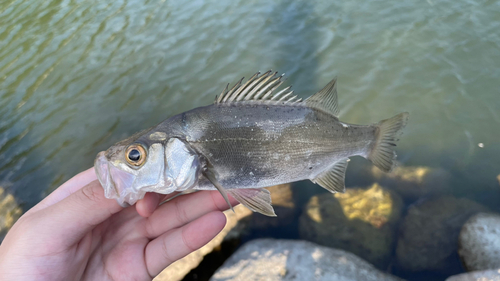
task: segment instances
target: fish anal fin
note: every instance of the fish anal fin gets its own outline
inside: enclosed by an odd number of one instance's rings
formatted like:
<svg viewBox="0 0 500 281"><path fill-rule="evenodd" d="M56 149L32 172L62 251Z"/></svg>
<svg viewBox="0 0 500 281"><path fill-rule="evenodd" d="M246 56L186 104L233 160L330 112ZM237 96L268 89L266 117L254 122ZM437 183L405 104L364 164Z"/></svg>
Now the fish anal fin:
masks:
<svg viewBox="0 0 500 281"><path fill-rule="evenodd" d="M345 190L345 174L347 167L349 159L344 159L337 162L328 170L323 172L311 181L318 184L322 187L333 193L342 192L342 194Z"/></svg>
<svg viewBox="0 0 500 281"><path fill-rule="evenodd" d="M205 177L209 180L220 193L232 211L234 212L234 210L231 204L227 195L226 189L224 189L217 179L216 174L211 168L207 168L202 172Z"/></svg>
<svg viewBox="0 0 500 281"><path fill-rule="evenodd" d="M257 189L231 189L226 191L239 202L246 207L255 212L261 213L261 214L272 217L277 217L271 204L271 198L270 193L268 190L261 188Z"/></svg>
<svg viewBox="0 0 500 281"><path fill-rule="evenodd" d="M332 114L338 118L339 113L337 91L337 79L336 77L328 83L324 88L316 93L305 100L307 106Z"/></svg>

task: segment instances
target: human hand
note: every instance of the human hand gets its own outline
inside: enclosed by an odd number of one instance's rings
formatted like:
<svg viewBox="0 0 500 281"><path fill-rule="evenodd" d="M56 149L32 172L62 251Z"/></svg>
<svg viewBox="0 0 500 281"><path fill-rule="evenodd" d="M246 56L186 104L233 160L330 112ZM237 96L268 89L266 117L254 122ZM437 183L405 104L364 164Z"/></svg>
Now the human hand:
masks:
<svg viewBox="0 0 500 281"><path fill-rule="evenodd" d="M167 266L207 243L222 230L226 222L226 218L222 211L229 208L218 191L206 191L180 196L158 207L161 197L157 194L149 193L133 207L123 208L118 205L115 200L105 199L102 187L96 179L94 169L89 169L72 178L27 212L15 223L0 246L0 276L5 280L151 280ZM231 204L238 204L231 198Z"/></svg>

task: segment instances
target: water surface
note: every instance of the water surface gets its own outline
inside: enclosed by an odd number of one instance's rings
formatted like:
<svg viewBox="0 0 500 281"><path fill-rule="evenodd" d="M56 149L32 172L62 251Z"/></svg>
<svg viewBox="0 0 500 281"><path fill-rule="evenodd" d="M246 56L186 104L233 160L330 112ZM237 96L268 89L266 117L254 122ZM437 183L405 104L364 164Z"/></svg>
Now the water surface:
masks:
<svg viewBox="0 0 500 281"><path fill-rule="evenodd" d="M473 198L492 207L500 198L500 190L496 177L500 172L500 2L492 0L354 1L140 1L62 1L8 0L0 2L0 183L27 209L55 188L76 173L92 166L95 154L132 133L155 124L177 113L212 102L227 84L260 71L271 69L286 73L296 93L306 98L337 75L341 118L345 122L369 124L405 111L410 112L410 120L398 148L399 159L406 165L420 165L445 168L453 175L455 195Z"/></svg>

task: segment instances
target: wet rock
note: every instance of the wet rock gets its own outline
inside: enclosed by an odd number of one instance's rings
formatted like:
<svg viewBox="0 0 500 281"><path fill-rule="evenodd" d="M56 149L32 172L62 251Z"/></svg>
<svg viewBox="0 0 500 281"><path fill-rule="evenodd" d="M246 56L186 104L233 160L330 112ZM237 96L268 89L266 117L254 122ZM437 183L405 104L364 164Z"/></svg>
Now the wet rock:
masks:
<svg viewBox="0 0 500 281"><path fill-rule="evenodd" d="M468 271L495 269L500 268L500 214L494 214L480 213L470 218L462 227L459 238L459 254L464 264Z"/></svg>
<svg viewBox="0 0 500 281"><path fill-rule="evenodd" d="M379 183L383 186L393 190L401 196L405 200L410 201L414 201L425 195L438 194L444 194L450 191L451 174L442 168L433 168L422 166L398 166L390 173L386 173L382 171L374 166L372 166L371 171L375 181Z"/></svg>
<svg viewBox="0 0 500 281"><path fill-rule="evenodd" d="M479 212L488 212L487 208L473 201L463 198L457 198L449 196L444 196L423 201L410 207L400 227L396 251L397 264L401 269L409 271L433 271L444 274L454 274L461 271L460 261L457 253L458 247L458 238L461 227L470 217Z"/></svg>
<svg viewBox="0 0 500 281"><path fill-rule="evenodd" d="M0 243L7 233L7 232L22 214L22 209L18 205L13 195L6 192L4 188L0 186Z"/></svg>
<svg viewBox="0 0 500 281"><path fill-rule="evenodd" d="M259 281L298 280L359 281L374 281L383 280L388 281L402 280L383 273L362 259L350 253L317 245L311 242L291 240L257 239L246 243L227 260L222 267L217 270L210 280L215 281Z"/></svg>
<svg viewBox="0 0 500 281"><path fill-rule="evenodd" d="M402 210L402 200L396 195L384 189L377 183L367 189L355 188L348 188L345 193L327 194L322 194L311 198L299 220L299 232L302 239L309 240L322 245L349 251L367 260L380 268L385 268L390 261L395 239L396 222L400 219Z"/></svg>
<svg viewBox="0 0 500 281"><path fill-rule="evenodd" d="M446 279L446 281L500 281L500 269L495 269L497 270L476 271L452 276Z"/></svg>
<svg viewBox="0 0 500 281"><path fill-rule="evenodd" d="M171 281L182 280L190 271L198 266L205 256L221 245L223 241L231 239L237 239L245 227L239 222L243 219L251 214L251 211L241 205L239 205L234 208L235 212L229 210L225 212L227 218L227 222L224 228L214 239L204 246L172 264L160 273L153 281Z"/></svg>

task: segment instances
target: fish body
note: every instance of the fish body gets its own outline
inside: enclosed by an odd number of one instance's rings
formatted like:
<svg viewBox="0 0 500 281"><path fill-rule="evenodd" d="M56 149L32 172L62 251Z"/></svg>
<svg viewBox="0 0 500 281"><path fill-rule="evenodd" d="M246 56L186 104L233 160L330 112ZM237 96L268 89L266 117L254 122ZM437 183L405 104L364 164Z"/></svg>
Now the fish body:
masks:
<svg viewBox="0 0 500 281"><path fill-rule="evenodd" d="M395 154L392 149L402 128L406 125L408 114L404 113L372 125L359 125L343 123L338 118L336 79L332 80L325 88L304 101L299 99L287 88L276 94L272 92L283 83L280 76L268 72L260 76L256 74L243 85L239 82L230 90L225 90L212 105L197 108L172 117L154 127L137 134L100 153L96 159L96 171L108 197L117 199L123 205L134 203L148 192L168 193L190 189L201 190L218 189L226 199L228 193L250 209L270 216L274 215L269 194L265 187L307 179L311 180L332 192L343 192L345 172L349 157L360 156L367 158L384 171L392 170ZM136 163L127 158L133 156L144 153L141 163Z"/></svg>

